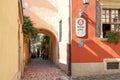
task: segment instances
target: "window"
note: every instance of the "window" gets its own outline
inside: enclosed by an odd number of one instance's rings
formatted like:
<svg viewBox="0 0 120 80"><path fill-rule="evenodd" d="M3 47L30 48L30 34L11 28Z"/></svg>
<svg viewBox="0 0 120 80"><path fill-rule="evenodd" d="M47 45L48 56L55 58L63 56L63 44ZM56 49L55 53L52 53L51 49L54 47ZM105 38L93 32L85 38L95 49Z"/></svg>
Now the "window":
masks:
<svg viewBox="0 0 120 80"><path fill-rule="evenodd" d="M119 69L119 62L107 62L107 67L108 71L110 69Z"/></svg>
<svg viewBox="0 0 120 80"><path fill-rule="evenodd" d="M63 41L62 40L62 20L60 20L59 23L59 42Z"/></svg>
<svg viewBox="0 0 120 80"><path fill-rule="evenodd" d="M110 24L103 24L102 26L103 36L105 39L106 32L109 31L110 31Z"/></svg>
<svg viewBox="0 0 120 80"><path fill-rule="evenodd" d="M118 32L120 32L120 9L103 9L101 12L101 16L102 28L101 33L103 34L101 34L103 38L106 38L106 36L105 36L107 31Z"/></svg>

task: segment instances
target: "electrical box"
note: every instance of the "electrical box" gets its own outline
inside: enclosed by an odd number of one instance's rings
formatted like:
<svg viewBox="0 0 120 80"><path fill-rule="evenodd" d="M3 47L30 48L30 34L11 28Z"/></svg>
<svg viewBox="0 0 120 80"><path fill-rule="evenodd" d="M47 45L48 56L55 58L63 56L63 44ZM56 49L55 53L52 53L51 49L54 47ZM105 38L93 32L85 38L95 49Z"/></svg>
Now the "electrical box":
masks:
<svg viewBox="0 0 120 80"><path fill-rule="evenodd" d="M83 48L84 47L84 43L83 40L79 40L78 42L78 46L79 48Z"/></svg>

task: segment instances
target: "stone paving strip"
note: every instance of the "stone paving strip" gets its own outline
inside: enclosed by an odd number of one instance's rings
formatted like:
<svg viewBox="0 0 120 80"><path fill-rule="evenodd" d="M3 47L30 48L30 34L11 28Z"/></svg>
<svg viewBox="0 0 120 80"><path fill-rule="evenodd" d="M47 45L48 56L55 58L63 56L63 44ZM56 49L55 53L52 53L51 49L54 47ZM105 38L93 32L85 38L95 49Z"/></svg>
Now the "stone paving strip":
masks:
<svg viewBox="0 0 120 80"><path fill-rule="evenodd" d="M120 73L116 73L112 74L105 74L101 75L89 76L85 76L74 78L70 79L73 80L120 80Z"/></svg>

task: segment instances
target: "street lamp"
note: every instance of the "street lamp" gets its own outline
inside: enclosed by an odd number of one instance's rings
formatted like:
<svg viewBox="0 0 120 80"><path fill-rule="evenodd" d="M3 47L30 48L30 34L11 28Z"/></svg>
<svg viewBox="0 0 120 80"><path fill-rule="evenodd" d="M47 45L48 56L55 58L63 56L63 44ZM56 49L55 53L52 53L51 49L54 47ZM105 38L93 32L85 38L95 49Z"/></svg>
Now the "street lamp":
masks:
<svg viewBox="0 0 120 80"><path fill-rule="evenodd" d="M88 3L89 5L89 0L83 0L83 2L84 8L80 9L79 17L80 16L81 17L86 9L87 9Z"/></svg>
<svg viewBox="0 0 120 80"><path fill-rule="evenodd" d="M89 4L89 0L83 0L83 4Z"/></svg>

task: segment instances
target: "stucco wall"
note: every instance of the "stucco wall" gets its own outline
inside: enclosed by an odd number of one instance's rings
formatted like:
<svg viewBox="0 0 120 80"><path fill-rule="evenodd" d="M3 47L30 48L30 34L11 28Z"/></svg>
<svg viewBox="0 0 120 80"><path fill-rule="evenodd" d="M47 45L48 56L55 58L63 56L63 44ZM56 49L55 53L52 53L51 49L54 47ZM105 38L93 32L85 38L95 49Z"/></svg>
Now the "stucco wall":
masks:
<svg viewBox="0 0 120 80"><path fill-rule="evenodd" d="M23 0L23 4L25 9L24 10L24 14L30 16L31 20L33 21L34 25L40 32L45 33L51 38L52 48L51 52L53 60L52 58L52 60L53 62L58 64L59 63L65 64L66 66L67 62L67 51L68 35L69 19L69 0L41 0L31 1L33 0ZM59 21L62 20L62 40L60 43L58 39L59 31ZM58 51L58 44L59 46L59 52ZM60 54L59 55L57 54L59 53ZM59 57L59 58L58 60L58 55ZM52 32L52 36L51 34Z"/></svg>
<svg viewBox="0 0 120 80"><path fill-rule="evenodd" d="M102 41L100 38L96 37L96 0L91 0L85 12L82 17L84 17L86 19L87 23L86 26L87 24L87 30L86 28L87 32L86 30L87 35L85 37L81 37L81 38L76 36L75 31L75 19L79 16L78 13L79 15L79 10L83 8L82 0L81 1L79 0L75 1L77 0L72 0L72 61L73 63L80 62L103 62L103 59L106 58L120 58L120 50L118 49L120 45L120 44L110 43L106 41ZM78 47L78 42L79 40L83 40L84 44L85 45L81 48Z"/></svg>
<svg viewBox="0 0 120 80"><path fill-rule="evenodd" d="M57 20L56 16L57 18L57 13L58 11L56 6L52 5L53 4L49 2L51 1L46 0L42 1L44 0L38 0L34 1L30 0L23 0L24 10L24 15L30 16L31 20L33 21L34 25L37 29L49 30L51 32L55 35L56 38L58 33L57 32L57 26L56 28L57 24Z"/></svg>
<svg viewBox="0 0 120 80"><path fill-rule="evenodd" d="M17 80L18 68L18 21L17 23L18 15L18 0L0 0L0 80Z"/></svg>
<svg viewBox="0 0 120 80"><path fill-rule="evenodd" d="M100 22L96 20L100 20L98 16L99 15L101 15L97 13L96 15L96 0L90 0L90 2L87 8L82 17L86 19L86 34L88 34L84 37L77 37L75 33L75 21L78 16L79 18L79 10L83 8L84 7L82 1L83 0L72 0L72 17L71 15L72 23L72 42L71 49L72 57L71 55L72 65L72 75L74 76L91 75L96 74L111 73L119 71L120 69L112 70L106 70L106 62L103 61L106 59L113 59L117 58L120 59L120 51L119 46L120 48L120 43L116 44L117 43L110 43L107 41L103 41L96 33L99 31L95 31L99 29L98 27L100 27ZM81 40L82 40L84 44L83 47L78 47L78 41ZM99 9L98 6L99 5L97 5L97 9ZM101 11L97 10L98 11L100 12ZM119 62L120 62L120 61L116 61ZM102 1L104 0L100 0ZM97 14L97 18L96 16ZM111 62L113 62L112 60Z"/></svg>
<svg viewBox="0 0 120 80"><path fill-rule="evenodd" d="M57 28L62 27L61 34L63 34L59 37L61 37L61 41L59 43L59 54L60 52L59 57L59 62L66 65L67 63L67 46L69 38L69 31L68 33L69 29L69 0L58 0L58 20L59 18L58 22L60 22L61 19L62 21L62 26L57 26L59 27ZM58 34L59 32L61 30L58 30Z"/></svg>
<svg viewBox="0 0 120 80"><path fill-rule="evenodd" d="M51 38L52 42L52 46L51 50L52 49L50 53L51 53L52 57L52 60L55 64L56 59L58 54L57 53L57 49L56 51L57 47L56 45L57 43L57 38L58 32L57 34L57 29L56 24L57 26L56 18L57 14L57 10L56 6L51 3L51 0L47 1L49 0L43 0L45 1L41 0L35 0L37 1L28 0L23 0L24 10L24 15L25 15L29 16L33 23L34 23L34 27L37 28L40 33L43 33L47 35ZM27 55L26 56L27 58Z"/></svg>

